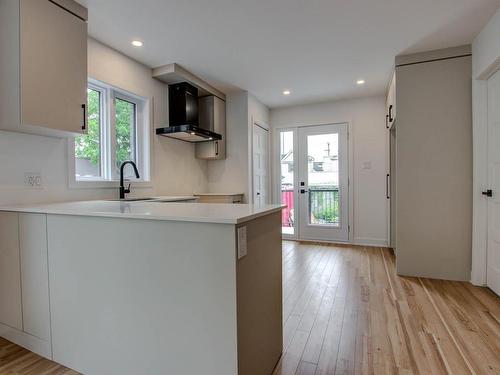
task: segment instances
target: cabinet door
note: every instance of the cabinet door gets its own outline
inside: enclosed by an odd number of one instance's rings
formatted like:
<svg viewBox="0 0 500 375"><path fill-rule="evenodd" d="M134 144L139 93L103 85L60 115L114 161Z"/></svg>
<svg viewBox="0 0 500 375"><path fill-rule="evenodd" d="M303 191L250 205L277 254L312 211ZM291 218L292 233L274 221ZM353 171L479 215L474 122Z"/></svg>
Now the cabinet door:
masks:
<svg viewBox="0 0 500 375"><path fill-rule="evenodd" d="M22 305L23 327L25 332L44 340L50 340L49 292L48 283L48 272L46 220L46 214L22 213L19 216L19 229L22 290Z"/></svg>
<svg viewBox="0 0 500 375"><path fill-rule="evenodd" d="M19 235L18 214L10 212L0 212L0 323L4 324L22 331L21 283L20 274Z"/></svg>
<svg viewBox="0 0 500 375"><path fill-rule="evenodd" d="M48 0L20 0L20 67L21 89L21 124L26 125L32 125L76 133L82 133L86 120L85 116L87 77L87 25L86 21Z"/></svg>

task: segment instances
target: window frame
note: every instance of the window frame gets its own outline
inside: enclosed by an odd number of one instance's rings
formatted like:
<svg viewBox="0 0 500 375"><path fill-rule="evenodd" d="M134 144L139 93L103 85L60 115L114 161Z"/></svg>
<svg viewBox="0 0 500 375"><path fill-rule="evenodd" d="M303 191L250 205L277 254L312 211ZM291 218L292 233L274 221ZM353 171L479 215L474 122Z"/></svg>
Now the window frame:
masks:
<svg viewBox="0 0 500 375"><path fill-rule="evenodd" d="M135 105L135 127L134 146L136 163L140 173L140 179L133 179L135 187L151 187L150 167L151 163L150 130L151 126L150 122L151 102L149 98L137 95L103 82L89 78L87 88L100 92L100 162L101 176L77 177L76 172L75 137L68 137L68 166L69 188L116 188L119 184L119 174L115 167L116 162L115 137L116 133L115 112L115 99L123 100Z"/></svg>

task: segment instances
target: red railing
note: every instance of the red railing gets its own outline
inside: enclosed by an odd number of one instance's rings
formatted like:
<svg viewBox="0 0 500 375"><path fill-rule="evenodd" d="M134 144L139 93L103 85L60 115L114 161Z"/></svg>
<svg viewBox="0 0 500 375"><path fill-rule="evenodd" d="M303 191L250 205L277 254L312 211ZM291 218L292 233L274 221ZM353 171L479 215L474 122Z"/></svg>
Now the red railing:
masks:
<svg viewBox="0 0 500 375"><path fill-rule="evenodd" d="M282 210L282 227L293 227L293 223L294 217L293 213L294 211L294 189L285 189L281 191L281 203L288 206Z"/></svg>

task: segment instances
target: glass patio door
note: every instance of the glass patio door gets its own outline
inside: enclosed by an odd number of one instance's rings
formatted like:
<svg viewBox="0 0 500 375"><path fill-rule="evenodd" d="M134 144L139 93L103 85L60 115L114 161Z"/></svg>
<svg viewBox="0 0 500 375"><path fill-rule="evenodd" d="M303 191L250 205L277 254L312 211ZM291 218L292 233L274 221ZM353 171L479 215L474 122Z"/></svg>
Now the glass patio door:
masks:
<svg viewBox="0 0 500 375"><path fill-rule="evenodd" d="M348 153L347 124L330 125L300 127L297 132L298 144L298 152L296 158L298 166L296 193L298 199L298 239L304 239L334 241L349 241L348 174Z"/></svg>

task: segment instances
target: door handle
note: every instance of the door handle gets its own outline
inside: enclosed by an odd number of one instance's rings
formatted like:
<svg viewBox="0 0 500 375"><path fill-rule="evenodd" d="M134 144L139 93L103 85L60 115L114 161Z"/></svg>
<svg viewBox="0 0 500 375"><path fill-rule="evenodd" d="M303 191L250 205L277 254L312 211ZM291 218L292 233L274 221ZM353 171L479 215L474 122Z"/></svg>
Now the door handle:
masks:
<svg viewBox="0 0 500 375"><path fill-rule="evenodd" d="M389 199L390 199L389 188L390 174L387 174L386 177L386 198Z"/></svg>
<svg viewBox="0 0 500 375"><path fill-rule="evenodd" d="M492 197L493 195L493 191L490 189L487 190L482 192L482 195L484 195L488 197Z"/></svg>

